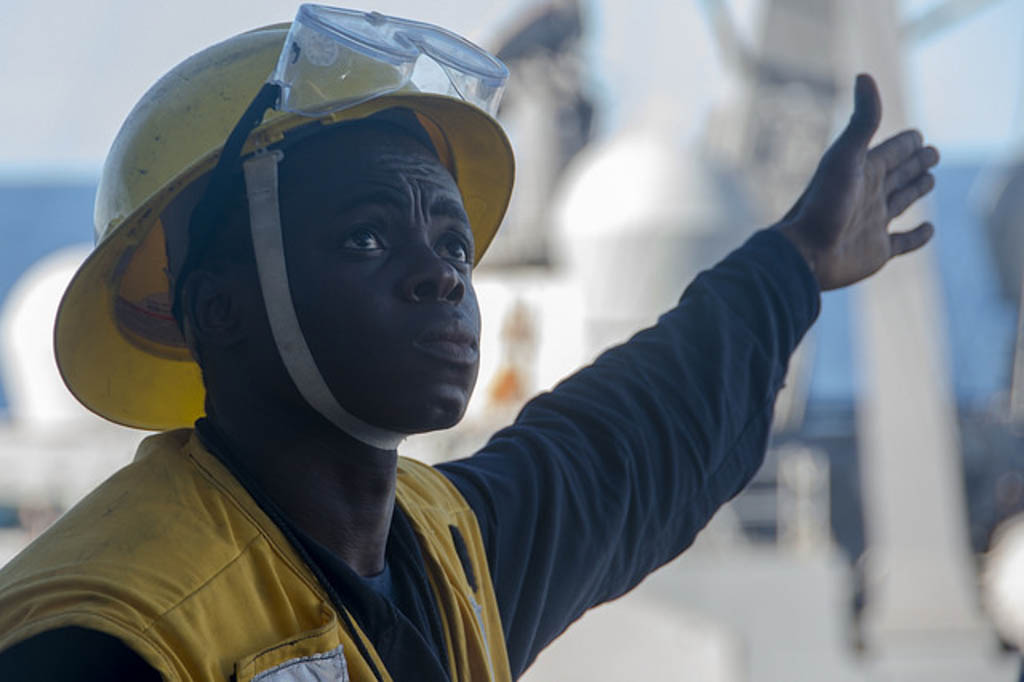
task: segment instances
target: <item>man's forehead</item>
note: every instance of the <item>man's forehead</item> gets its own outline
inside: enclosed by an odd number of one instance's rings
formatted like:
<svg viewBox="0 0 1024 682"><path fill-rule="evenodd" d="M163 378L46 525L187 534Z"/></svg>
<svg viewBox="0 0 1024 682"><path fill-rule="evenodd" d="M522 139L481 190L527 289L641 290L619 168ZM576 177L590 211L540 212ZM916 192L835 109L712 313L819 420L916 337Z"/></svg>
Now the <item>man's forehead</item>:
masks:
<svg viewBox="0 0 1024 682"><path fill-rule="evenodd" d="M283 181L288 176L302 184L315 183L319 180L333 186L365 183L404 184L411 182L438 190L450 190L458 193L457 186L448 169L443 166L432 149L428 149L417 139L396 126L385 124L370 124L364 126L354 125L326 134L320 139L306 141L299 147L285 152L285 161L282 167Z"/></svg>
<svg viewBox="0 0 1024 682"><path fill-rule="evenodd" d="M404 182L411 182L423 187L429 187L435 190L450 190L457 193L457 186L447 169L434 157L422 154L403 154L389 149L381 151L378 157L377 171L382 175Z"/></svg>

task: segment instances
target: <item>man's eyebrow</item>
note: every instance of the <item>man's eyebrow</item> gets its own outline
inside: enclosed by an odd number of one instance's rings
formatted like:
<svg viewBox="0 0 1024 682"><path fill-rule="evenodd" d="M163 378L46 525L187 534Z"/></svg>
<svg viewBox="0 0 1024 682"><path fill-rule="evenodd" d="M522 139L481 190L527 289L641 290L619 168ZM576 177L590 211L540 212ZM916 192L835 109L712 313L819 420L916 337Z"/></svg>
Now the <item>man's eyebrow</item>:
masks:
<svg viewBox="0 0 1024 682"><path fill-rule="evenodd" d="M432 216L445 217L465 222L468 226L468 216L464 208L460 202L450 197L440 197L431 203L430 212Z"/></svg>

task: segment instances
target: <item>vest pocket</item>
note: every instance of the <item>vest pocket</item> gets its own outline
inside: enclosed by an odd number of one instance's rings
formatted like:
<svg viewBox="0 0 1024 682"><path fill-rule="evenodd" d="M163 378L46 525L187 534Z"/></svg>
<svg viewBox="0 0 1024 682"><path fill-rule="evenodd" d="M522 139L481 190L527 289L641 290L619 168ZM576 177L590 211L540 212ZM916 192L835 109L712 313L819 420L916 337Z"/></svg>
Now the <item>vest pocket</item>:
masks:
<svg viewBox="0 0 1024 682"><path fill-rule="evenodd" d="M324 680L350 680L346 655L351 651L355 652L355 647L346 646L338 620L333 611L324 607L325 624L316 629L295 635L270 647L235 662L235 679L239 682L300 682Z"/></svg>
<svg viewBox="0 0 1024 682"><path fill-rule="evenodd" d="M234 682L359 682L377 680L349 633L345 630L333 609L323 604L324 625L312 630L292 636L279 643L238 660L235 664ZM374 650L370 646L369 651L384 678L384 682L391 682ZM368 648L368 643L360 631L353 635L362 637Z"/></svg>
<svg viewBox="0 0 1024 682"><path fill-rule="evenodd" d="M259 673L251 678L252 682L350 682L346 660L344 656L344 645L338 645L335 649L322 653L288 660L272 668Z"/></svg>

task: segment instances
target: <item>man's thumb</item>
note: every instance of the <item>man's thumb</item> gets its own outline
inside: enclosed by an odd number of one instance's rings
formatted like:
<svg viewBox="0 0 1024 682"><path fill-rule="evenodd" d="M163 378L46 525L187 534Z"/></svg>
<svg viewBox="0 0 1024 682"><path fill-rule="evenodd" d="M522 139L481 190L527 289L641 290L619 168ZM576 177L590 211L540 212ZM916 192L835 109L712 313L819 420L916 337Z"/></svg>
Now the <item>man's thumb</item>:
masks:
<svg viewBox="0 0 1024 682"><path fill-rule="evenodd" d="M854 96L854 111L848 124L842 135L845 141L866 149L881 121L881 102L876 83L870 75L861 74L856 77Z"/></svg>

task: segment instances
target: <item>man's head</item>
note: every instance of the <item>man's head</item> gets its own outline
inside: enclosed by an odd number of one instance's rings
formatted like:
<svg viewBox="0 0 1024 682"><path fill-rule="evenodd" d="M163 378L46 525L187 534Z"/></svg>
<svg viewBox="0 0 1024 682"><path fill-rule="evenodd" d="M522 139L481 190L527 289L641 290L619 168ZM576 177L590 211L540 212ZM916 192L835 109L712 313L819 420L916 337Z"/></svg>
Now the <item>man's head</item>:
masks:
<svg viewBox="0 0 1024 682"><path fill-rule="evenodd" d="M479 314L471 281L474 249L473 236L456 182L431 149L409 131L387 122L369 120L346 124L286 147L280 166L280 212L291 296L301 331L330 390L345 409L372 425L404 432L426 431L453 425L463 414L475 381L478 363ZM209 397L214 402L242 390L263 392L260 398L287 410L310 410L294 390L274 345L258 281L245 201L235 196L225 224L188 284L186 310L200 356Z"/></svg>

